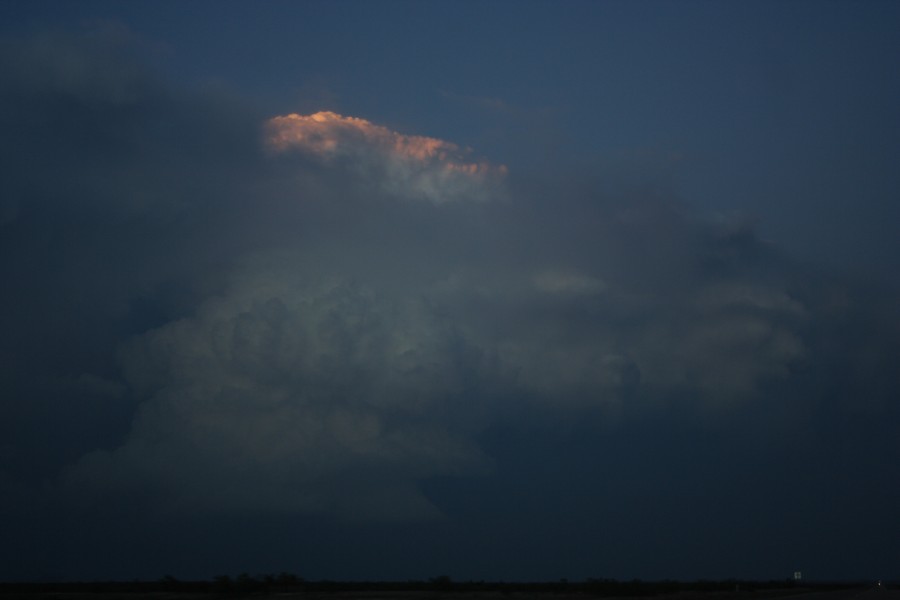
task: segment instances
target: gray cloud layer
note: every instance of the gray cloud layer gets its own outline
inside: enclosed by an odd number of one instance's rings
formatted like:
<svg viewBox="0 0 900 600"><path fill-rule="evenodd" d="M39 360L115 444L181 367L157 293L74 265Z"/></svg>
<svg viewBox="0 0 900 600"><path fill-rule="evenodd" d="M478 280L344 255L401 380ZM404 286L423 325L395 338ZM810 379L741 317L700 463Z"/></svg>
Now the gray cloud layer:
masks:
<svg viewBox="0 0 900 600"><path fill-rule="evenodd" d="M4 43L0 66L3 182L0 267L8 290L2 297L6 396L3 419L10 429L3 455L6 480L46 478L67 497L89 504L113 497L135 497L162 512L274 512L399 519L441 515L439 503L422 492L421 481L444 475L490 476L495 465L480 440L496 423L551 414L567 419L595 413L611 421L677 404L702 421L728 420L756 405L772 423L818 413L895 415L900 331L895 293L796 266L740 223L712 223L687 214L660 189L611 193L586 176L563 184L551 173L453 185L452 195L475 194L479 203L434 201L441 180L422 171L405 185L394 173L357 164L384 150L351 136L342 160L325 162L303 154L265 152L265 117L216 92L175 90L126 58L113 58L106 39L51 37ZM41 462L35 457L43 438L13 433L14 422L70 431ZM431 202L408 202L419 193Z"/></svg>

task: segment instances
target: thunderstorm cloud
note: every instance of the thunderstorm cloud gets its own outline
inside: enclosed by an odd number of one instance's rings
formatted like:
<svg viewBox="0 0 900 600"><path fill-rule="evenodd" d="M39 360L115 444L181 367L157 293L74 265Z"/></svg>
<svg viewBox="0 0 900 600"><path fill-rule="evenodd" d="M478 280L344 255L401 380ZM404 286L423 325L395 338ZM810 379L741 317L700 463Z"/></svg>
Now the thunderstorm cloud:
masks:
<svg viewBox="0 0 900 600"><path fill-rule="evenodd" d="M796 262L744 223L706 218L687 209L663 186L605 187L592 173L520 172L475 156L465 143L394 131L374 120L327 111L279 116L263 114L217 88L185 89L165 81L106 38L50 35L4 42L0 67L0 162L4 173L0 235L0 276L7 282L0 306L5 391L0 480L8 510L25 515L42 501L87 509L133 502L149 515L293 515L393 522L451 519L452 503L428 485L449 479L502 480L506 429L546 449L548 423L590 432L588 440L656 419L695 423L712 432L746 423L746 455L773 451L769 441L788 429L798 446L783 453L814 461L843 451L819 441L833 434L829 418L860 414L886 422L896 413L900 329L895 292ZM653 445L640 436L608 460L624 463ZM598 453L571 451L591 482ZM15 422L42 423L34 434L16 430ZM847 471L860 460L848 449ZM883 455L900 459L896 443Z"/></svg>

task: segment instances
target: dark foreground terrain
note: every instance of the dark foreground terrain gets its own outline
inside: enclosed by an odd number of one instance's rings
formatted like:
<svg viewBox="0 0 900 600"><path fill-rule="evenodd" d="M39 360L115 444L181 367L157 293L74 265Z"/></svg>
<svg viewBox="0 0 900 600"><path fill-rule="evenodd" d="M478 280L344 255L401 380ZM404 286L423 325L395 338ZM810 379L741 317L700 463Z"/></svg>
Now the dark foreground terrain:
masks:
<svg viewBox="0 0 900 600"><path fill-rule="evenodd" d="M778 599L815 600L900 600L900 586L883 585L872 582L815 583L734 581L708 582L655 582L600 580L521 583L487 582L454 582L446 577L437 577L425 582L308 582L292 576L269 576L256 578L244 575L236 578L220 577L212 581L179 581L168 577L156 582L130 582L0 583L0 600L30 599L42 600L232 600L274 598L281 600L596 600L774 600Z"/></svg>

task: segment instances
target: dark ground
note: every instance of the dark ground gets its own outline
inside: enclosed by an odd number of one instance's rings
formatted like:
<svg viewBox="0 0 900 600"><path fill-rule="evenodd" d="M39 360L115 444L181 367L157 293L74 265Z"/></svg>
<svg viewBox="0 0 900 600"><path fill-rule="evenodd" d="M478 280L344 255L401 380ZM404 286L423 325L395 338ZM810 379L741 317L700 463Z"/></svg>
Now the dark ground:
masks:
<svg viewBox="0 0 900 600"><path fill-rule="evenodd" d="M655 582L596 580L581 582L510 583L482 582L457 583L442 576L425 582L308 582L294 578L288 581L272 577L255 578L244 575L237 578L220 577L213 581L183 582L169 578L156 582L0 583L0 600L30 599L35 600L235 600L273 598L280 600L605 600L806 600L900 600L900 586L879 586L874 582L836 583L815 583L726 581L722 582Z"/></svg>

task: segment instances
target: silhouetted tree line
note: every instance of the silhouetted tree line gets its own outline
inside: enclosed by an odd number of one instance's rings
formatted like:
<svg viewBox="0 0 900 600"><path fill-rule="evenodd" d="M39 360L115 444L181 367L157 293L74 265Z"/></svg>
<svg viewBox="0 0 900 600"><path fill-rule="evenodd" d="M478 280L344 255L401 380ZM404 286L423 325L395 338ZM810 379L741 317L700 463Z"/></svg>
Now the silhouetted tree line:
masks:
<svg viewBox="0 0 900 600"><path fill-rule="evenodd" d="M455 581L445 574L424 580L394 581L310 581L290 573L253 575L244 572L236 576L222 575L207 581L181 580L169 575L153 581L61 582L0 582L0 594L6 600L11 600L17 596L68 594L97 594L109 596L127 593L173 593L204 596L260 595L344 592L415 592L458 593L489 592L507 595L519 593L536 594L567 594L598 597L653 596L683 592L715 593L739 591L743 593L784 590L794 594L806 591L819 591L869 586L871 582L845 582L829 583L804 581L800 584L792 579L765 581L728 580L710 581L657 581L598 579L571 582L565 579L543 582ZM761 594L760 597L771 597L779 594Z"/></svg>

